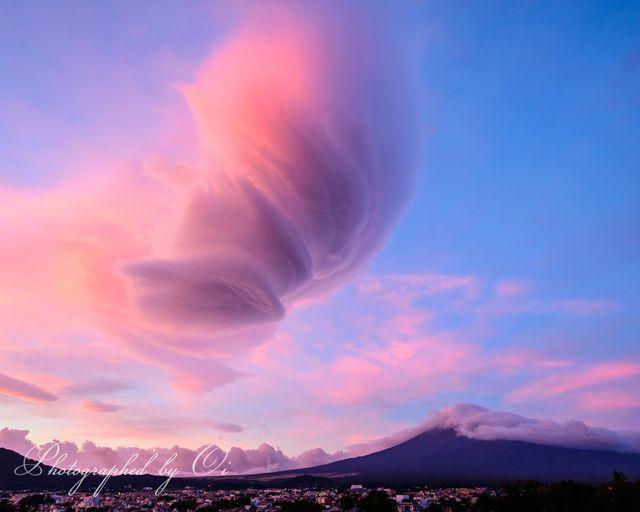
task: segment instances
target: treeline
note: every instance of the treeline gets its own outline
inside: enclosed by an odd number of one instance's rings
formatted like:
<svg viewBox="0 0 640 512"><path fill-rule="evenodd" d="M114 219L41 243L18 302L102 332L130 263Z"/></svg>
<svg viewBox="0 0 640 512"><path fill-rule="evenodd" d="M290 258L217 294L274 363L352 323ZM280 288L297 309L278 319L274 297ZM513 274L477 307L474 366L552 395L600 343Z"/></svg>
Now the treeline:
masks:
<svg viewBox="0 0 640 512"><path fill-rule="evenodd" d="M541 484L535 481L511 482L504 485L497 492L482 494L476 502L441 502L430 507L428 512L623 512L640 512L640 482L631 482L621 473L615 472L611 481L600 485L585 484L572 481L565 481L549 484Z"/></svg>

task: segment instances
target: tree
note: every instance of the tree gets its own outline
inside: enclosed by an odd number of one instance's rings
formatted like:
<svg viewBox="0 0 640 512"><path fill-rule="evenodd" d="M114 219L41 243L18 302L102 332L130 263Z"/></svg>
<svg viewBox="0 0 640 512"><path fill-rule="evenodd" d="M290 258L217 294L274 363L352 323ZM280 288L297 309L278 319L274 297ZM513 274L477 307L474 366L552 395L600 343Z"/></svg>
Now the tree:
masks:
<svg viewBox="0 0 640 512"><path fill-rule="evenodd" d="M370 492L358 502L358 507L365 512L396 512L397 509L395 501L390 498L386 492L374 490Z"/></svg>
<svg viewBox="0 0 640 512"><path fill-rule="evenodd" d="M545 485L534 482L511 482L507 484L494 496L487 494L481 495L472 509L476 512L538 512L542 511L549 512L640 512L640 482L634 483L629 482L623 474L616 472L613 476L613 480L598 486L570 481L563 481Z"/></svg>
<svg viewBox="0 0 640 512"><path fill-rule="evenodd" d="M39 506L42 505L52 504L56 502L49 496L41 494L35 494L33 495L26 496L20 500L18 504L18 508L22 511L38 510Z"/></svg>
<svg viewBox="0 0 640 512"><path fill-rule="evenodd" d="M358 501L358 498L352 494L348 493L341 496L339 500L339 505L341 510L346 511L350 510L355 507Z"/></svg>
<svg viewBox="0 0 640 512"><path fill-rule="evenodd" d="M625 474L623 472L615 471L613 473L613 482L616 484L623 484L623 483L627 482L627 478Z"/></svg>

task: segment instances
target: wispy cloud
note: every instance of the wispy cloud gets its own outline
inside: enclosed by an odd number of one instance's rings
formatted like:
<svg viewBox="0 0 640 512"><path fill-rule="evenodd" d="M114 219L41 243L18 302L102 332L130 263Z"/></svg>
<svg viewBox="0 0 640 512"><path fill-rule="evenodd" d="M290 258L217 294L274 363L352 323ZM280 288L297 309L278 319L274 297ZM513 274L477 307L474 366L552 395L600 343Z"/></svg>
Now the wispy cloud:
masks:
<svg viewBox="0 0 640 512"><path fill-rule="evenodd" d="M97 378L98 379L87 380L70 383L64 388L64 392L73 395L94 395L109 394L128 389L132 386L129 383L113 379Z"/></svg>
<svg viewBox="0 0 640 512"><path fill-rule="evenodd" d="M88 412L95 413L109 413L116 412L123 409L123 406L115 404L102 402L93 400L91 401L86 401L81 404L82 409Z"/></svg>
<svg viewBox="0 0 640 512"><path fill-rule="evenodd" d="M260 18L238 9L237 26L218 42L189 82L176 88L191 111L196 137L187 163L140 155L145 165L93 173L82 166L61 185L36 191L0 188L3 215L0 224L3 237L0 285L12 294L0 293L2 344L11 347L13 338L51 340L77 331L89 336L98 344L119 346L126 357L163 369L178 390L198 393L226 385L240 377L227 361L272 334L275 323L299 302L340 288L376 253L406 205L419 154L418 117L419 95L414 47L405 29L393 22L395 10L384 8L385 14L358 8L359 27L355 29L339 9L309 9L291 4L285 10L260 7ZM68 393L84 394L81 386ZM394 92L381 98L380 89Z"/></svg>
<svg viewBox="0 0 640 512"><path fill-rule="evenodd" d="M22 400L37 402L47 402L59 400L57 396L36 385L14 378L4 374L0 373L0 394Z"/></svg>
<svg viewBox="0 0 640 512"><path fill-rule="evenodd" d="M510 392L506 397L506 401L515 402L529 400L540 400L596 385L630 377L640 375L640 364L621 361L613 361L587 366L579 366L536 380Z"/></svg>

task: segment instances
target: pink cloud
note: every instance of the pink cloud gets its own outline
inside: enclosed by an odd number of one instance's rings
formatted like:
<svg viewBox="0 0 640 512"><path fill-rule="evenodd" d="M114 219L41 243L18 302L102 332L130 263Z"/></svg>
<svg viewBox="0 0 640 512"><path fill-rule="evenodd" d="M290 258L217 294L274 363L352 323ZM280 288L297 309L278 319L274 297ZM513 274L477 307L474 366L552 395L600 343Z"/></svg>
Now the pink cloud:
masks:
<svg viewBox="0 0 640 512"><path fill-rule="evenodd" d="M228 433L238 433L243 431L244 429L243 427L237 424L231 423L221 422L219 423L214 423L213 428L221 432Z"/></svg>
<svg viewBox="0 0 640 512"><path fill-rule="evenodd" d="M301 311L287 323L287 333L251 352L253 366L246 367L250 392L262 396L260 388L264 387L271 394L288 393L291 403L301 403L313 396L315 404L327 417L318 414L318 432L312 431L306 423L295 428L301 436L329 437L321 431L327 429L337 437L345 426L336 417L348 416L378 427L389 425L389 418L401 403L408 407L425 400L438 400L444 394L458 396L468 393L489 394L510 400L510 393L550 377L572 376L583 371L579 358L565 348L550 350L542 344L535 349L525 350L486 343L487 336L496 337L493 312L482 307L496 303L492 284L484 285L479 278L467 276L410 275L406 276L369 276L356 283L357 294L345 293L346 298L335 305L316 306L321 314ZM449 315L452 300L456 315L465 315L464 325L441 321L441 315ZM356 426L353 443L374 433ZM571 414L580 415L589 413L576 398ZM448 294L444 309L439 309L443 294ZM529 404L536 399L532 397L522 401ZM329 325L324 320L327 316L333 320ZM436 309L429 307L432 299ZM601 425L604 420L594 418ZM539 386L545 391L546 383Z"/></svg>
<svg viewBox="0 0 640 512"><path fill-rule="evenodd" d="M214 440L223 440L222 434L233 434L238 433L223 431L237 429L240 425L213 420L205 416L186 411L181 406L182 412L173 412L157 408L152 405L144 406L137 400L114 414L109 414L108 421L102 415L79 408L80 414L75 415L74 420L76 428L71 431L77 434L79 428L84 432L91 432L94 437L102 442L108 443L129 444L135 442L147 447L162 443L169 445L187 440L192 443L208 443ZM176 408L180 407L180 403L176 403Z"/></svg>
<svg viewBox="0 0 640 512"><path fill-rule="evenodd" d="M14 398L35 402L46 402L59 400L57 396L36 385L14 378L4 374L0 373L0 394Z"/></svg>
<svg viewBox="0 0 640 512"><path fill-rule="evenodd" d="M582 408L586 410L595 410L604 411L618 409L640 408L640 397L637 393L620 389L610 390L587 391L579 393L576 398Z"/></svg>
<svg viewBox="0 0 640 512"><path fill-rule="evenodd" d="M260 324L273 324L300 301L337 289L377 251L406 204L419 152L415 82L412 49L402 47L408 41L389 24L369 30L376 21L363 9L358 30L337 15L314 9L312 19L305 9L291 6L285 14L265 8L261 18L240 16L241 22L203 63L192 82L178 87L191 110L198 137L187 164L152 156L141 166L109 169L109 162L88 162L69 175L62 186L40 191L0 189L3 212L0 224L4 242L0 246L0 291L0 309L1 345L12 347L14 338L38 339L41 346L57 344L57 338L80 332L142 364L163 368L176 388L198 393L228 384L241 376L226 361L271 336L274 327L260 328ZM378 90L395 91L381 99Z"/></svg>
<svg viewBox="0 0 640 512"><path fill-rule="evenodd" d="M536 380L510 392L505 399L510 402L518 402L530 400L540 400L569 392L619 379L640 375L640 364L620 361L603 363L584 368L571 369L567 372L563 372Z"/></svg>
<svg viewBox="0 0 640 512"><path fill-rule="evenodd" d="M419 298L450 292L458 292L468 299L474 299L479 292L480 284L476 276L467 276L432 274L407 274L403 275L390 275L382 277L370 277L358 283L357 288L361 295L370 296L398 306L408 305Z"/></svg>
<svg viewBox="0 0 640 512"><path fill-rule="evenodd" d="M323 365L317 370L317 374L310 374L311 381L317 384L317 393L324 399L336 403L351 404L375 402L394 403L436 393L443 388L454 389L460 386L460 380L465 368L472 364L472 359L475 349L472 345L441 335L394 341L381 346L365 346L339 356L334 362Z"/></svg>
<svg viewBox="0 0 640 512"><path fill-rule="evenodd" d="M116 412L123 409L123 406L115 404L108 403L97 401L86 401L81 404L82 410L93 413L107 413Z"/></svg>
<svg viewBox="0 0 640 512"><path fill-rule="evenodd" d="M76 382L69 384L64 388L64 392L73 395L85 395L108 394L128 389L132 386L126 382L125 382L114 379L102 378L94 379Z"/></svg>
<svg viewBox="0 0 640 512"><path fill-rule="evenodd" d="M522 280L503 280L497 283L495 287L495 292L498 297L503 298L510 298L525 295L532 289L532 285L528 281Z"/></svg>
<svg viewBox="0 0 640 512"><path fill-rule="evenodd" d="M22 454L27 453L35 444L27 438L29 431L25 430L13 429L4 427L0 431L0 447L15 451Z"/></svg>
<svg viewBox="0 0 640 512"><path fill-rule="evenodd" d="M199 336L271 322L283 318L287 303L339 286L375 252L404 206L417 155L414 96L407 68L398 65L406 53L383 60L371 56L392 51L396 43L389 35L377 29L375 37L366 30L345 25L336 17L314 11L313 22L295 8L288 16L266 12L270 25L248 26L218 48L201 69L194 83L183 87L197 125L203 154L192 184L182 193L178 217L163 245L151 256L123 264L122 268L141 316L162 329ZM394 92L383 100L374 92L383 87ZM378 118L393 117L393 131ZM342 51L347 44L354 52Z"/></svg>
<svg viewBox="0 0 640 512"><path fill-rule="evenodd" d="M132 195L141 194L146 180L115 174L109 180L105 178L94 184L82 178L66 189L44 192L34 192L0 189L0 199L4 207L0 226L8 243L2 245L2 265L0 269L0 281L3 290L11 290L11 294L0 294L0 304L9 314L0 317L6 333L34 326L34 318L42 331L59 331L62 326L67 328L103 318L104 314L120 314L125 292L118 280L114 279L113 267L118 258L125 258L144 253L147 244L140 232L151 211L153 200L143 198L138 202L125 199L121 191L125 189Z"/></svg>

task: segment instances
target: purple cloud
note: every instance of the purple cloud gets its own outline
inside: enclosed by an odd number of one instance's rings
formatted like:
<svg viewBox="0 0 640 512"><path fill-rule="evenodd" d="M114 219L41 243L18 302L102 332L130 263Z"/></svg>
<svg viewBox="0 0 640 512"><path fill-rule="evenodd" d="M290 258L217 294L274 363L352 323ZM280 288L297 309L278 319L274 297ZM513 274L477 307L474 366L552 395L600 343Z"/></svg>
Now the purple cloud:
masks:
<svg viewBox="0 0 640 512"><path fill-rule="evenodd" d="M129 262L121 270L130 283L139 312L154 326L207 335L218 334L223 330L266 323L282 318L289 302L332 289L367 261L382 243L407 201L418 153L417 98L412 61L413 52L403 32L387 16L383 24L365 11L358 12L358 28L344 21L342 13L313 11L313 23L300 8L284 18L267 13L258 26L244 26L209 59L193 84L183 88L198 123L203 156L188 185L180 181L180 213L166 244L152 257Z"/></svg>
<svg viewBox="0 0 640 512"><path fill-rule="evenodd" d="M106 403L98 401L86 401L81 404L81 406L85 411L95 413L107 413L116 412L123 409L124 407L116 404Z"/></svg>
<svg viewBox="0 0 640 512"><path fill-rule="evenodd" d="M0 373L0 394L24 400L38 402L45 402L58 400L57 396L45 390L38 386L11 377L4 374Z"/></svg>

